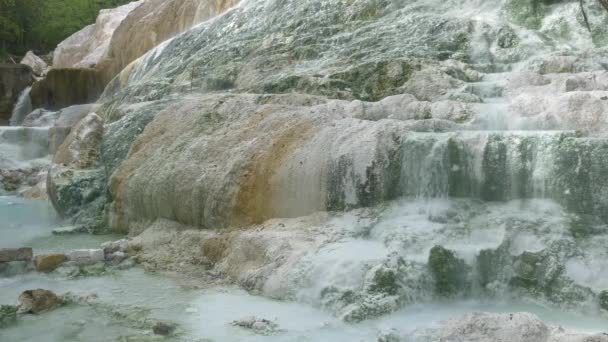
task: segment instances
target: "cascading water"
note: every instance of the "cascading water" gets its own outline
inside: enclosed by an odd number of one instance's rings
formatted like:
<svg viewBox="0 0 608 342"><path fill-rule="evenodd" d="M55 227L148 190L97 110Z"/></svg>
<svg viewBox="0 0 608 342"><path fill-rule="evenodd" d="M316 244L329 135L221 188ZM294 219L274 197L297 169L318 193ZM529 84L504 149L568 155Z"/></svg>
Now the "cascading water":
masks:
<svg viewBox="0 0 608 342"><path fill-rule="evenodd" d="M99 301L68 307L5 331L12 340L30 338L98 340L104 324L108 338L131 337L151 330L150 318L178 322L175 340L215 339L225 341L480 341L563 342L606 339L599 332L605 332L608 303L607 257L608 175L608 79L603 44L604 27L586 33L576 1L473 0L411 1L246 0L226 13L168 40L129 66L105 89L99 114L106 120L100 161L90 169L67 168L54 187L75 222L87 217L78 207L85 203L102 213L93 219L131 236L127 250L149 269L176 271L201 290L182 287L165 278L115 266L107 250L103 267L114 275L91 278L89 268L70 269L69 264L50 274L26 274L0 283L0 300L8 301L29 286L98 294ZM38 229L17 243L30 243L46 252L97 246L98 240L79 237L69 240L40 238ZM605 13L587 3L592 23L608 22ZM71 323L79 315L86 323L76 327L47 330L51 323ZM224 286L228 281L276 302ZM249 315L270 319L252 323L232 322ZM516 313L512 311L535 312L543 322ZM436 322L468 313L462 321ZM76 157L80 146L73 144L69 152ZM472 315L472 311L506 313Z"/></svg>
<svg viewBox="0 0 608 342"><path fill-rule="evenodd" d="M26 116L31 113L33 109L30 95L31 87L26 87L19 96L18 100L14 107L10 121L10 126L20 126L23 122Z"/></svg>

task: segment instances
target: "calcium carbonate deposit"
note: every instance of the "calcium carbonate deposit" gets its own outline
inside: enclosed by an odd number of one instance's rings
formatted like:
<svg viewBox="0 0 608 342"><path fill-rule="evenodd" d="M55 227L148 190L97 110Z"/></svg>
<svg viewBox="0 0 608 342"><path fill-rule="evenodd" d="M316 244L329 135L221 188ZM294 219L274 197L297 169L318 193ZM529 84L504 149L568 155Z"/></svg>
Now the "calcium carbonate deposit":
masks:
<svg viewBox="0 0 608 342"><path fill-rule="evenodd" d="M74 103L66 108L32 108L36 96L26 89L16 106L11 126L0 129L0 341L166 341L608 342L608 6L604 0L446 0L202 0L140 1L101 12L97 22L58 45L53 69L87 66L107 86L95 104ZM68 94L80 80L46 83Z"/></svg>

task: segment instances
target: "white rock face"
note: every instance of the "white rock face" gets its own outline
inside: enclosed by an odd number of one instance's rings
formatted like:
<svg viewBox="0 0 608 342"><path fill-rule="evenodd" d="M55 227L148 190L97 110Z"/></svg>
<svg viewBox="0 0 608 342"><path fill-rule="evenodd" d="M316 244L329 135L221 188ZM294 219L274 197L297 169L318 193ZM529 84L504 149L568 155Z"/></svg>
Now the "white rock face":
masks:
<svg viewBox="0 0 608 342"><path fill-rule="evenodd" d="M414 341L420 342L425 341L440 341L453 342L457 341L480 342L490 341L499 342L542 342L547 341L551 333L548 327L534 315L525 313L503 314L481 313L472 313L460 318L446 321L441 324L439 328L426 330L414 333Z"/></svg>
<svg viewBox="0 0 608 342"><path fill-rule="evenodd" d="M567 331L560 327L553 327L545 325L539 318L532 314L522 312L509 314L485 313L471 313L459 318L451 319L440 323L439 327L419 330L413 333L411 339L405 340L416 342L440 341L445 342L486 342L490 341L495 342L603 342L608 341L608 336L599 334L595 335Z"/></svg>
<svg viewBox="0 0 608 342"><path fill-rule="evenodd" d="M28 51L20 63L26 65L30 66L35 75L39 76L43 76L46 72L48 68L46 62L36 55L31 51Z"/></svg>
<svg viewBox="0 0 608 342"><path fill-rule="evenodd" d="M102 71L108 81L131 63L162 43L202 22L220 14L238 3L240 0L146 0L143 4L131 12L119 26L116 30L109 44L108 54L98 69Z"/></svg>
<svg viewBox="0 0 608 342"><path fill-rule="evenodd" d="M139 0L113 9L101 10L95 24L90 25L75 33L59 44L55 51L53 62L53 68L79 68L94 67L107 52L113 33L120 24L127 16L133 10L143 3L143 0Z"/></svg>

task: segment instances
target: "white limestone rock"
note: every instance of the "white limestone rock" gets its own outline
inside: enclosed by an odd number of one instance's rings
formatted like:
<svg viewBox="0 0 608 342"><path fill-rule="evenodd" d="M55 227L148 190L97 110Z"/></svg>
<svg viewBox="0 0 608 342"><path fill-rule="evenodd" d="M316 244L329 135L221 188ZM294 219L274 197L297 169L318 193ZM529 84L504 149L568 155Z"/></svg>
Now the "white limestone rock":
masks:
<svg viewBox="0 0 608 342"><path fill-rule="evenodd" d="M140 0L112 9L101 10L95 24L90 25L75 33L60 43L55 50L53 61L53 68L87 68L94 67L107 52L113 34L116 29L129 13L144 2Z"/></svg>
<svg viewBox="0 0 608 342"><path fill-rule="evenodd" d="M44 76L48 69L48 65L41 58L36 55L31 51L28 51L19 64L29 65L32 69L33 73L37 76Z"/></svg>

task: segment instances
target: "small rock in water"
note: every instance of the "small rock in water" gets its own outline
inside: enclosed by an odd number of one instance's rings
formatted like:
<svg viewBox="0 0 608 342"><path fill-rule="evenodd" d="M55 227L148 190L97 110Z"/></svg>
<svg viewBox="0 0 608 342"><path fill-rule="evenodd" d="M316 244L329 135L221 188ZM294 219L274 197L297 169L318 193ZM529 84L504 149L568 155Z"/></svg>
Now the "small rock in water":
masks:
<svg viewBox="0 0 608 342"><path fill-rule="evenodd" d="M162 322L158 322L153 326L153 330L154 334L159 335L166 336L170 335L175 331L176 327L176 325L172 323Z"/></svg>
<svg viewBox="0 0 608 342"><path fill-rule="evenodd" d="M74 278L80 275L80 267L75 265L68 262L63 264L54 271L57 274L63 277L72 278Z"/></svg>
<svg viewBox="0 0 608 342"><path fill-rule="evenodd" d="M74 262L79 265L96 264L94 263L103 262L105 257L103 249L83 249L79 250L72 251L68 253L68 259Z"/></svg>
<svg viewBox="0 0 608 342"><path fill-rule="evenodd" d="M53 271L66 261L66 256L63 254L58 253L58 254L39 255L35 257L34 262L35 267L38 272L51 272Z"/></svg>
<svg viewBox="0 0 608 342"><path fill-rule="evenodd" d="M275 333L280 331L278 324L269 320L265 319L257 318L253 316L233 321L231 325L241 327L252 331L258 334L267 335Z"/></svg>
<svg viewBox="0 0 608 342"><path fill-rule="evenodd" d="M5 305L1 305L0 308L0 328L2 328L10 325L16 323L17 319L17 314L18 308L17 306Z"/></svg>
<svg viewBox="0 0 608 342"><path fill-rule="evenodd" d="M42 289L37 289L33 290L28 290L23 292L18 298L19 302L19 313L32 313L36 314L44 312L49 311L59 306L63 303L62 299L60 298L54 293L50 291Z"/></svg>
<svg viewBox="0 0 608 342"><path fill-rule="evenodd" d="M106 261L111 265L117 265L127 258L127 256L124 252L118 251L117 251L110 254L106 254Z"/></svg>
<svg viewBox="0 0 608 342"><path fill-rule="evenodd" d="M124 270L129 269L136 266L136 264L135 260L132 259L134 258L130 258L125 260L116 266L114 268L118 270Z"/></svg>
<svg viewBox="0 0 608 342"><path fill-rule="evenodd" d="M61 227L53 229L52 232L55 235L66 235L82 233L86 233L87 231L85 226L68 226L64 227Z"/></svg>
<svg viewBox="0 0 608 342"><path fill-rule="evenodd" d="M104 274L106 271L105 263L99 262L98 263L85 265L81 266L80 269L79 275L84 276L98 276Z"/></svg>
<svg viewBox="0 0 608 342"><path fill-rule="evenodd" d="M16 261L31 261L33 257L33 252L32 248L25 247L27 248L0 248L0 263Z"/></svg>
<svg viewBox="0 0 608 342"><path fill-rule="evenodd" d="M129 241L126 239L120 239L122 240L113 241L109 241L102 244L101 246L106 254L110 254L116 252L126 252L127 250Z"/></svg>
<svg viewBox="0 0 608 342"><path fill-rule="evenodd" d="M91 293L83 295L76 294L72 292L68 292L64 294L61 297L64 303L76 304L83 305L88 305L96 302L98 298L97 294L93 293Z"/></svg>

